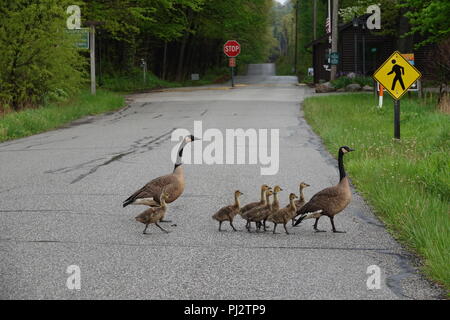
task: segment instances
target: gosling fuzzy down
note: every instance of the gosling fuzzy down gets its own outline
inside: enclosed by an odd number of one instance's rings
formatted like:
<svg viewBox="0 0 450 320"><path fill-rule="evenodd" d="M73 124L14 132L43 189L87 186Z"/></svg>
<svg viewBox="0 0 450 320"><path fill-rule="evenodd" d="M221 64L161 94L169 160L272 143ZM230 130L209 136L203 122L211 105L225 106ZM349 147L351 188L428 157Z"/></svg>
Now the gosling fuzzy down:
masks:
<svg viewBox="0 0 450 320"><path fill-rule="evenodd" d="M310 185L304 182L301 182L299 185L299 199L297 200L295 200L295 205L297 210L298 210L306 203L303 191L306 188L310 186ZM294 226L296 214L292 218L292 226ZM287 208L291 205L287 203L286 208Z"/></svg>
<svg viewBox="0 0 450 320"><path fill-rule="evenodd" d="M160 207L151 207L135 217L135 220L142 223L146 225L143 234L145 234L149 224L154 223L158 228L167 233L169 232L163 228L157 223L163 219L166 213L167 209L166 201L170 198L170 194L164 191L161 194L159 199Z"/></svg>
<svg viewBox="0 0 450 320"><path fill-rule="evenodd" d="M274 223L273 235L274 233L275 235L276 231L277 224L283 224L286 234L290 234L289 233L286 226L289 221L296 215L296 208L295 199L298 198L293 192L289 196L289 203L288 207L283 208L276 211L270 215L266 220L270 221Z"/></svg>
<svg viewBox="0 0 450 320"><path fill-rule="evenodd" d="M240 208L241 210L239 197L244 194L237 190L236 190L234 194L235 202L233 205L229 205L222 208L213 215L212 218L218 221L219 221L219 231L222 231L221 226L224 221L229 221L230 225L234 231L237 231L235 227L233 225L233 220L236 215L240 213Z"/></svg>
<svg viewBox="0 0 450 320"><path fill-rule="evenodd" d="M249 211L257 207L263 206L266 204L265 199L265 192L270 189L272 189L267 185L265 184L261 186L260 197L260 201L247 204L241 208L240 214L243 219L247 221L246 216ZM250 227L249 222L247 222L246 226L247 230Z"/></svg>
<svg viewBox="0 0 450 320"><path fill-rule="evenodd" d="M271 212L272 210L272 205L270 201L270 196L273 195L273 191L270 189L266 191L265 196L265 204L264 206L256 207L252 209L247 212L246 217L248 223L247 225L249 226L251 222L255 222L257 226L257 231L259 230L262 222ZM250 232L250 228L248 226L247 230Z"/></svg>

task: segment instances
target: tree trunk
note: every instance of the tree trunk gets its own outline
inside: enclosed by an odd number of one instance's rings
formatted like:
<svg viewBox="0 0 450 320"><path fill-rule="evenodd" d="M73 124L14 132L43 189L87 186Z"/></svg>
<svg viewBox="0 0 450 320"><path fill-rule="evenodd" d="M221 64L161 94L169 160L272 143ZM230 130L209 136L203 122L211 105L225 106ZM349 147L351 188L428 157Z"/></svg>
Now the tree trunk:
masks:
<svg viewBox="0 0 450 320"><path fill-rule="evenodd" d="M401 37L405 34L410 31L410 26L408 20L405 16L406 11L408 10L406 8L402 8L400 14L400 16L397 31L398 31L398 35L396 43L397 49L399 51L402 53L412 53L413 51L413 36L411 35L405 37Z"/></svg>

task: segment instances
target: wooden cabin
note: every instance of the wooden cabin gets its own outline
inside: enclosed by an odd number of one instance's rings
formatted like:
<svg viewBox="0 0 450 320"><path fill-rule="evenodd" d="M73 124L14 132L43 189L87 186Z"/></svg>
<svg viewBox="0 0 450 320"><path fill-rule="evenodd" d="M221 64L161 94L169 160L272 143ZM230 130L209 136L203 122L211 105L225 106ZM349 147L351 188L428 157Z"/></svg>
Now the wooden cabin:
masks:
<svg viewBox="0 0 450 320"><path fill-rule="evenodd" d="M364 15L357 18L360 22L358 27L353 26L353 21L339 26L338 50L339 54L339 63L337 66L337 76L353 73L360 75L372 76L374 72L396 49L396 38L382 35L375 30L370 30L362 26L361 21L365 21L369 15ZM331 46L329 42L329 34L309 43L306 47L308 48L312 47L314 76L314 83L318 83L321 80L326 81L330 81L330 72L325 69L328 64L328 53ZM415 55L415 65L422 73L425 78L429 75L427 63L434 45L427 45L413 51Z"/></svg>

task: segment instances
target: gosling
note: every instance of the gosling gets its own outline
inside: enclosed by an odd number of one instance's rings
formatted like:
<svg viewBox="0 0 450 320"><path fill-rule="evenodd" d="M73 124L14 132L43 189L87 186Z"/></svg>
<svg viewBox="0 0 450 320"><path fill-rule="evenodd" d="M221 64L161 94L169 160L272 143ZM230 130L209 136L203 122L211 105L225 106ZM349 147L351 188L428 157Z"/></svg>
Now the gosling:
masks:
<svg viewBox="0 0 450 320"><path fill-rule="evenodd" d="M274 223L273 234L276 234L276 230L277 224L283 224L286 234L289 234L288 229L287 231L286 225L292 218L296 216L296 210L297 210L296 206L295 201L298 197L293 193L292 192L289 196L289 206L278 210L270 215L267 219L267 220L272 222Z"/></svg>
<svg viewBox="0 0 450 320"><path fill-rule="evenodd" d="M295 202L295 204L298 211L306 203L303 191L306 188L310 186L310 185L304 182L301 182L299 185L299 193L300 197L298 201L297 199ZM294 226L296 216L293 216L292 221L292 226ZM290 206L290 204L289 203L286 207L286 208Z"/></svg>
<svg viewBox="0 0 450 320"><path fill-rule="evenodd" d="M170 232L166 230L157 223L162 220L166 214L167 208L166 202L170 196L164 189L160 196L160 207L151 207L135 217L135 220L142 223L146 225L143 234L145 234L149 224L153 223L160 229L166 233Z"/></svg>
<svg viewBox="0 0 450 320"><path fill-rule="evenodd" d="M241 209L239 197L244 194L237 190L236 190L234 194L235 198L235 202L233 205L229 205L222 208L213 215L212 218L218 221L219 221L219 229L217 230L222 231L221 226L224 221L229 221L230 225L234 231L237 231L235 227L233 225L233 220L236 215L240 213L240 209Z"/></svg>

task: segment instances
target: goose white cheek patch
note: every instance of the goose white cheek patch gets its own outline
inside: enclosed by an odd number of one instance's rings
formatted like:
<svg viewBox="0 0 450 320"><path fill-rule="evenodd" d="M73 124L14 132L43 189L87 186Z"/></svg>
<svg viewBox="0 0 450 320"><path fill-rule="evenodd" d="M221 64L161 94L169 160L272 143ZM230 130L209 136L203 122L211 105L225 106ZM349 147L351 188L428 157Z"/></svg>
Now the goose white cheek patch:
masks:
<svg viewBox="0 0 450 320"><path fill-rule="evenodd" d="M260 175L274 175L278 173L279 169L279 129L241 129L243 128L221 130L216 128L209 128L203 132L202 121L194 121L194 130L193 135L201 139L192 143L188 143L183 150L183 163L190 164L206 164L210 165L223 164L229 165L238 164L260 165ZM180 163L179 154L179 149L185 137L191 134L189 130L181 128L172 131L171 141L179 142L173 148L171 154L172 163Z"/></svg>

